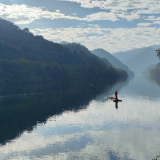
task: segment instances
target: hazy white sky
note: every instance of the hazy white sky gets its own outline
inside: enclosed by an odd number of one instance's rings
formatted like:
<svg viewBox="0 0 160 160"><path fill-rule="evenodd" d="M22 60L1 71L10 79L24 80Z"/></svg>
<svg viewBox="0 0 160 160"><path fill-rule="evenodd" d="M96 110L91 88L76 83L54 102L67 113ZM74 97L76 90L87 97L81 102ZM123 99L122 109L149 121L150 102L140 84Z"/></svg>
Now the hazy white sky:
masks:
<svg viewBox="0 0 160 160"><path fill-rule="evenodd" d="M129 49L142 47L156 44L160 44L160 1L158 0L89 0L23 0L0 0L0 17L13 22L21 28L28 27L34 34L38 34L42 35L47 39L56 42L66 41L71 42L73 41L79 43L83 44L91 50L98 48L102 48L112 53L114 52L127 50Z"/></svg>

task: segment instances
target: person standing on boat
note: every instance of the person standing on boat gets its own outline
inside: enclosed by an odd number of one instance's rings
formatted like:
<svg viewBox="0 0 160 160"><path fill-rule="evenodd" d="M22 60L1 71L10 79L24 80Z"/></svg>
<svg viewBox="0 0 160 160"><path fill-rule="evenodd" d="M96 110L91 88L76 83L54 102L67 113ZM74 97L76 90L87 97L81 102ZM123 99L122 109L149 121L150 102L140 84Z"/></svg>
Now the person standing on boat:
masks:
<svg viewBox="0 0 160 160"><path fill-rule="evenodd" d="M117 96L118 92L116 90L115 94L115 98L118 99Z"/></svg>

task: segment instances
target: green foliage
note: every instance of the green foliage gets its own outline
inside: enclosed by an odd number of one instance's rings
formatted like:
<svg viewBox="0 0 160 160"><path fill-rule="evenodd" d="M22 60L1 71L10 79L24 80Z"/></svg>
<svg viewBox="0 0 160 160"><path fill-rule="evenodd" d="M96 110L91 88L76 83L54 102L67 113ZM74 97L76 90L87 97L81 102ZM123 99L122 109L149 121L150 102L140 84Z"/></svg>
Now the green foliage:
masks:
<svg viewBox="0 0 160 160"><path fill-rule="evenodd" d="M160 155L157 156L153 159L151 160L158 160L160 157Z"/></svg>
<svg viewBox="0 0 160 160"><path fill-rule="evenodd" d="M28 28L22 30L17 26L10 22L0 19L0 84L9 84L32 83L51 82L55 82L60 81L66 83L73 81L79 80L84 81L102 81L109 80L107 81L115 80L121 78L127 78L127 74L123 71L119 71L113 68L110 68L96 56L90 53L87 48L79 44L72 44L69 49L62 45L45 40L42 36L35 36L30 32Z"/></svg>

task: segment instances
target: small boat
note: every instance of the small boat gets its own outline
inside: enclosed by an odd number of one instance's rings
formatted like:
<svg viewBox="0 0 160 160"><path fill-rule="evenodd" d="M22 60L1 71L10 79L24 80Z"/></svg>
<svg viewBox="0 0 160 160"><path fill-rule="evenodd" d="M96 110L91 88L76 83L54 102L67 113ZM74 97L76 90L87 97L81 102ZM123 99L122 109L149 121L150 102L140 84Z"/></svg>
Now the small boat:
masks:
<svg viewBox="0 0 160 160"><path fill-rule="evenodd" d="M122 102L122 100L117 99L113 99L113 102Z"/></svg>
<svg viewBox="0 0 160 160"><path fill-rule="evenodd" d="M118 99L117 94L118 94L117 90L115 93L115 97L108 97L106 98L112 100L112 101L117 103L118 102L122 102L122 100Z"/></svg>

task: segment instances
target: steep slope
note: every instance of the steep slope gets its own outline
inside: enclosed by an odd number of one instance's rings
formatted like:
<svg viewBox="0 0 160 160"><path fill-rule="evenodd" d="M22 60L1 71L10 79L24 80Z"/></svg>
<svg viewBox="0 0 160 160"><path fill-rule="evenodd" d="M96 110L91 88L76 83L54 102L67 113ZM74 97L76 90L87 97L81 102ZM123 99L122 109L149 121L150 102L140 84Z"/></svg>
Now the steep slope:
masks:
<svg viewBox="0 0 160 160"><path fill-rule="evenodd" d="M133 72L138 74L142 72L148 67L153 64L154 64L158 63L159 59L157 58L155 49L154 49L150 47L147 48L135 56L130 59L128 59L128 60L124 62Z"/></svg>
<svg viewBox="0 0 160 160"><path fill-rule="evenodd" d="M158 45L149 46L156 50L159 48L160 48L160 44Z"/></svg>
<svg viewBox="0 0 160 160"><path fill-rule="evenodd" d="M129 59L133 57L143 51L145 48L137 48L139 49L134 49L123 52L118 52L113 54L114 56L122 62L124 62Z"/></svg>
<svg viewBox="0 0 160 160"><path fill-rule="evenodd" d="M80 53L75 51L73 52L59 44L46 40L41 36L35 36L26 28L22 30L17 26L10 22L0 19L0 84L10 84L31 83L54 82L68 83L74 81L78 80L83 81L97 81L101 80L104 81L108 80L110 81L118 79L123 77L127 78L127 74L117 70L108 68L109 67L98 58L91 54L87 54L83 52Z"/></svg>
<svg viewBox="0 0 160 160"><path fill-rule="evenodd" d="M102 58L106 58L112 65L113 67L121 69L126 71L128 75L133 76L133 72L130 71L126 65L125 65L120 61L108 52L102 49L96 49L92 51L92 53Z"/></svg>
<svg viewBox="0 0 160 160"><path fill-rule="evenodd" d="M114 66L107 60L109 59L104 58L100 58L101 60L107 64L107 66L112 67Z"/></svg>
<svg viewBox="0 0 160 160"><path fill-rule="evenodd" d="M89 48L87 48L83 45L82 45L79 43L70 43L66 44L61 44L65 47L66 47L73 52L75 52L75 51L79 53L90 54L92 54L92 57L94 55L95 57L102 61L109 67L113 67L111 63L105 58L100 58L102 57L96 56L96 55L91 53L92 52L87 49Z"/></svg>

